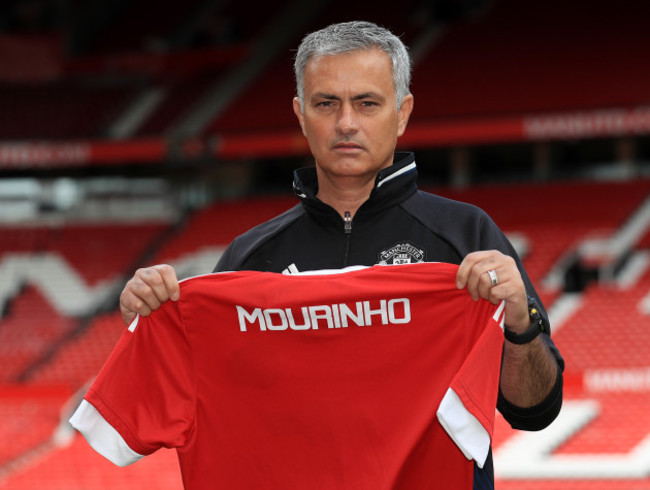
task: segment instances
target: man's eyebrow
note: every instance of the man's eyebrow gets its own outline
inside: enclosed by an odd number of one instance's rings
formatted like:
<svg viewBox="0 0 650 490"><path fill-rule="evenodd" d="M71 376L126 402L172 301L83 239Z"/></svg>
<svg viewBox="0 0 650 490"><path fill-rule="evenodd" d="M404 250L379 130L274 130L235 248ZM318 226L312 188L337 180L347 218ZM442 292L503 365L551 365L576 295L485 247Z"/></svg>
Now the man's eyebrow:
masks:
<svg viewBox="0 0 650 490"><path fill-rule="evenodd" d="M376 93L372 92L365 92L367 93L358 94L351 99L356 100L360 100L370 98L380 99L383 98L383 97Z"/></svg>
<svg viewBox="0 0 650 490"><path fill-rule="evenodd" d="M352 97L352 100L361 100L371 98L380 99L384 98L381 95L374 92L365 92ZM342 98L336 95L322 92L319 92L312 95L312 99L340 100Z"/></svg>
<svg viewBox="0 0 650 490"><path fill-rule="evenodd" d="M312 95L311 99L317 99L336 100L341 100L341 98L335 95L321 92Z"/></svg>

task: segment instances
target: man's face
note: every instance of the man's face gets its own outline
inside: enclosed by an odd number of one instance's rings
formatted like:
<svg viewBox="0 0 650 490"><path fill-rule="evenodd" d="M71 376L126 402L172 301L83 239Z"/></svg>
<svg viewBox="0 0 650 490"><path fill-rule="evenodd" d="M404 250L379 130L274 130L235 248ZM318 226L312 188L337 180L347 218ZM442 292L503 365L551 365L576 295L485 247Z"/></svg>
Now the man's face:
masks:
<svg viewBox="0 0 650 490"><path fill-rule="evenodd" d="M397 110L390 57L381 50L358 50L342 54L321 56L309 61L304 74L304 106L302 114L298 98L294 99L294 109L316 162L317 170L329 178L364 177L373 177L379 170L392 164L397 138L403 134L412 108L413 100L411 94L404 98L401 109Z"/></svg>

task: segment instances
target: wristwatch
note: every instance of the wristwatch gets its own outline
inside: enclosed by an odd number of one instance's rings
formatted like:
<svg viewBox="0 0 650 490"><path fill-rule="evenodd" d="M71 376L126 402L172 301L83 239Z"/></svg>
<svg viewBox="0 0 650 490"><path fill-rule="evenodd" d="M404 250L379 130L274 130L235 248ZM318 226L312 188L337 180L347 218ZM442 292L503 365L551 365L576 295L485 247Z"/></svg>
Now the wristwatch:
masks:
<svg viewBox="0 0 650 490"><path fill-rule="evenodd" d="M506 327L504 327L504 336L509 342L520 345L528 343L535 339L539 334L546 330L539 308L535 299L529 296L527 299L528 303L528 310L531 323L527 330L525 332L518 334L511 331Z"/></svg>

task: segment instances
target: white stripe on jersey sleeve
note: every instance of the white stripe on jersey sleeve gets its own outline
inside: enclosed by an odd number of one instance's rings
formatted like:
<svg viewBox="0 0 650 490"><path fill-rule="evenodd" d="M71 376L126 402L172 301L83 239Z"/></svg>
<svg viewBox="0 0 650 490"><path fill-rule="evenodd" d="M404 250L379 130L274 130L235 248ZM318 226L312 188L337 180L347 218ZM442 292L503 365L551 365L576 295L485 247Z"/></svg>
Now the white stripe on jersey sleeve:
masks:
<svg viewBox="0 0 650 490"><path fill-rule="evenodd" d="M495 313L493 317L494 321L500 326L501 330L504 330L505 326L505 300L503 300L500 304Z"/></svg>
<svg viewBox="0 0 650 490"><path fill-rule="evenodd" d="M105 420L95 407L84 399L69 420L70 424L81 433L93 449L106 458L118 466L126 466L135 462L144 456L137 453L130 448L119 433Z"/></svg>
<svg viewBox="0 0 650 490"><path fill-rule="evenodd" d="M464 405L456 393L450 387L440 404L437 413L438 419L445 430L463 453L467 459L474 459L480 468L483 468L488 455L490 444L490 435L481 424Z"/></svg>
<svg viewBox="0 0 650 490"><path fill-rule="evenodd" d="M139 315L136 315L136 316L129 326L128 329L129 331L133 333L135 330L138 324L139 319Z"/></svg>

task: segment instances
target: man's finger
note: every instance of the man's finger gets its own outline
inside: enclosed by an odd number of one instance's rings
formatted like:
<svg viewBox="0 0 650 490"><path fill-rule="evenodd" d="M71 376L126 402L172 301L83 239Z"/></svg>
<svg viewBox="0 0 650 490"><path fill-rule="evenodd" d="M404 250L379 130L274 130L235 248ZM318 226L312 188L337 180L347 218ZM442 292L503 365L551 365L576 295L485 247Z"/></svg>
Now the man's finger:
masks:
<svg viewBox="0 0 650 490"><path fill-rule="evenodd" d="M489 299L490 295L492 291L495 286L492 285L492 281L489 275L487 270L478 274L478 284L477 288L478 292L478 298ZM497 273L495 269L487 269L490 270L494 270L497 275Z"/></svg>
<svg viewBox="0 0 650 490"><path fill-rule="evenodd" d="M479 251L477 252L473 252L465 256L461 263L457 272L456 281L456 285L458 289L462 289L466 287L473 269L476 264L489 258L492 252L490 251Z"/></svg>
<svg viewBox="0 0 650 490"><path fill-rule="evenodd" d="M135 295L143 299L149 307L155 310L163 303L170 299L177 300L179 296L179 288L178 283L174 269L170 266L166 265L159 265L146 268L138 269L135 275L132 289Z"/></svg>
<svg viewBox="0 0 650 490"><path fill-rule="evenodd" d="M156 303L161 303L169 299L166 285L160 271L153 267L140 269L136 272L133 290L134 294L142 299L151 307L155 309L160 305Z"/></svg>
<svg viewBox="0 0 650 490"><path fill-rule="evenodd" d="M469 254L460 264L456 282L459 289L465 287L472 298L476 300L480 297L487 298L491 283L487 274L488 270L497 268L497 257L495 257L494 251L483 251Z"/></svg>
<svg viewBox="0 0 650 490"><path fill-rule="evenodd" d="M129 325L138 314L142 316L148 316L152 310L146 303L129 291L128 287L121 293L120 302L120 309L124 323Z"/></svg>
<svg viewBox="0 0 650 490"><path fill-rule="evenodd" d="M160 274L163 280L166 290L168 298L173 301L177 301L180 296L180 289L177 276L174 268L169 265L163 264L155 266L154 267Z"/></svg>

